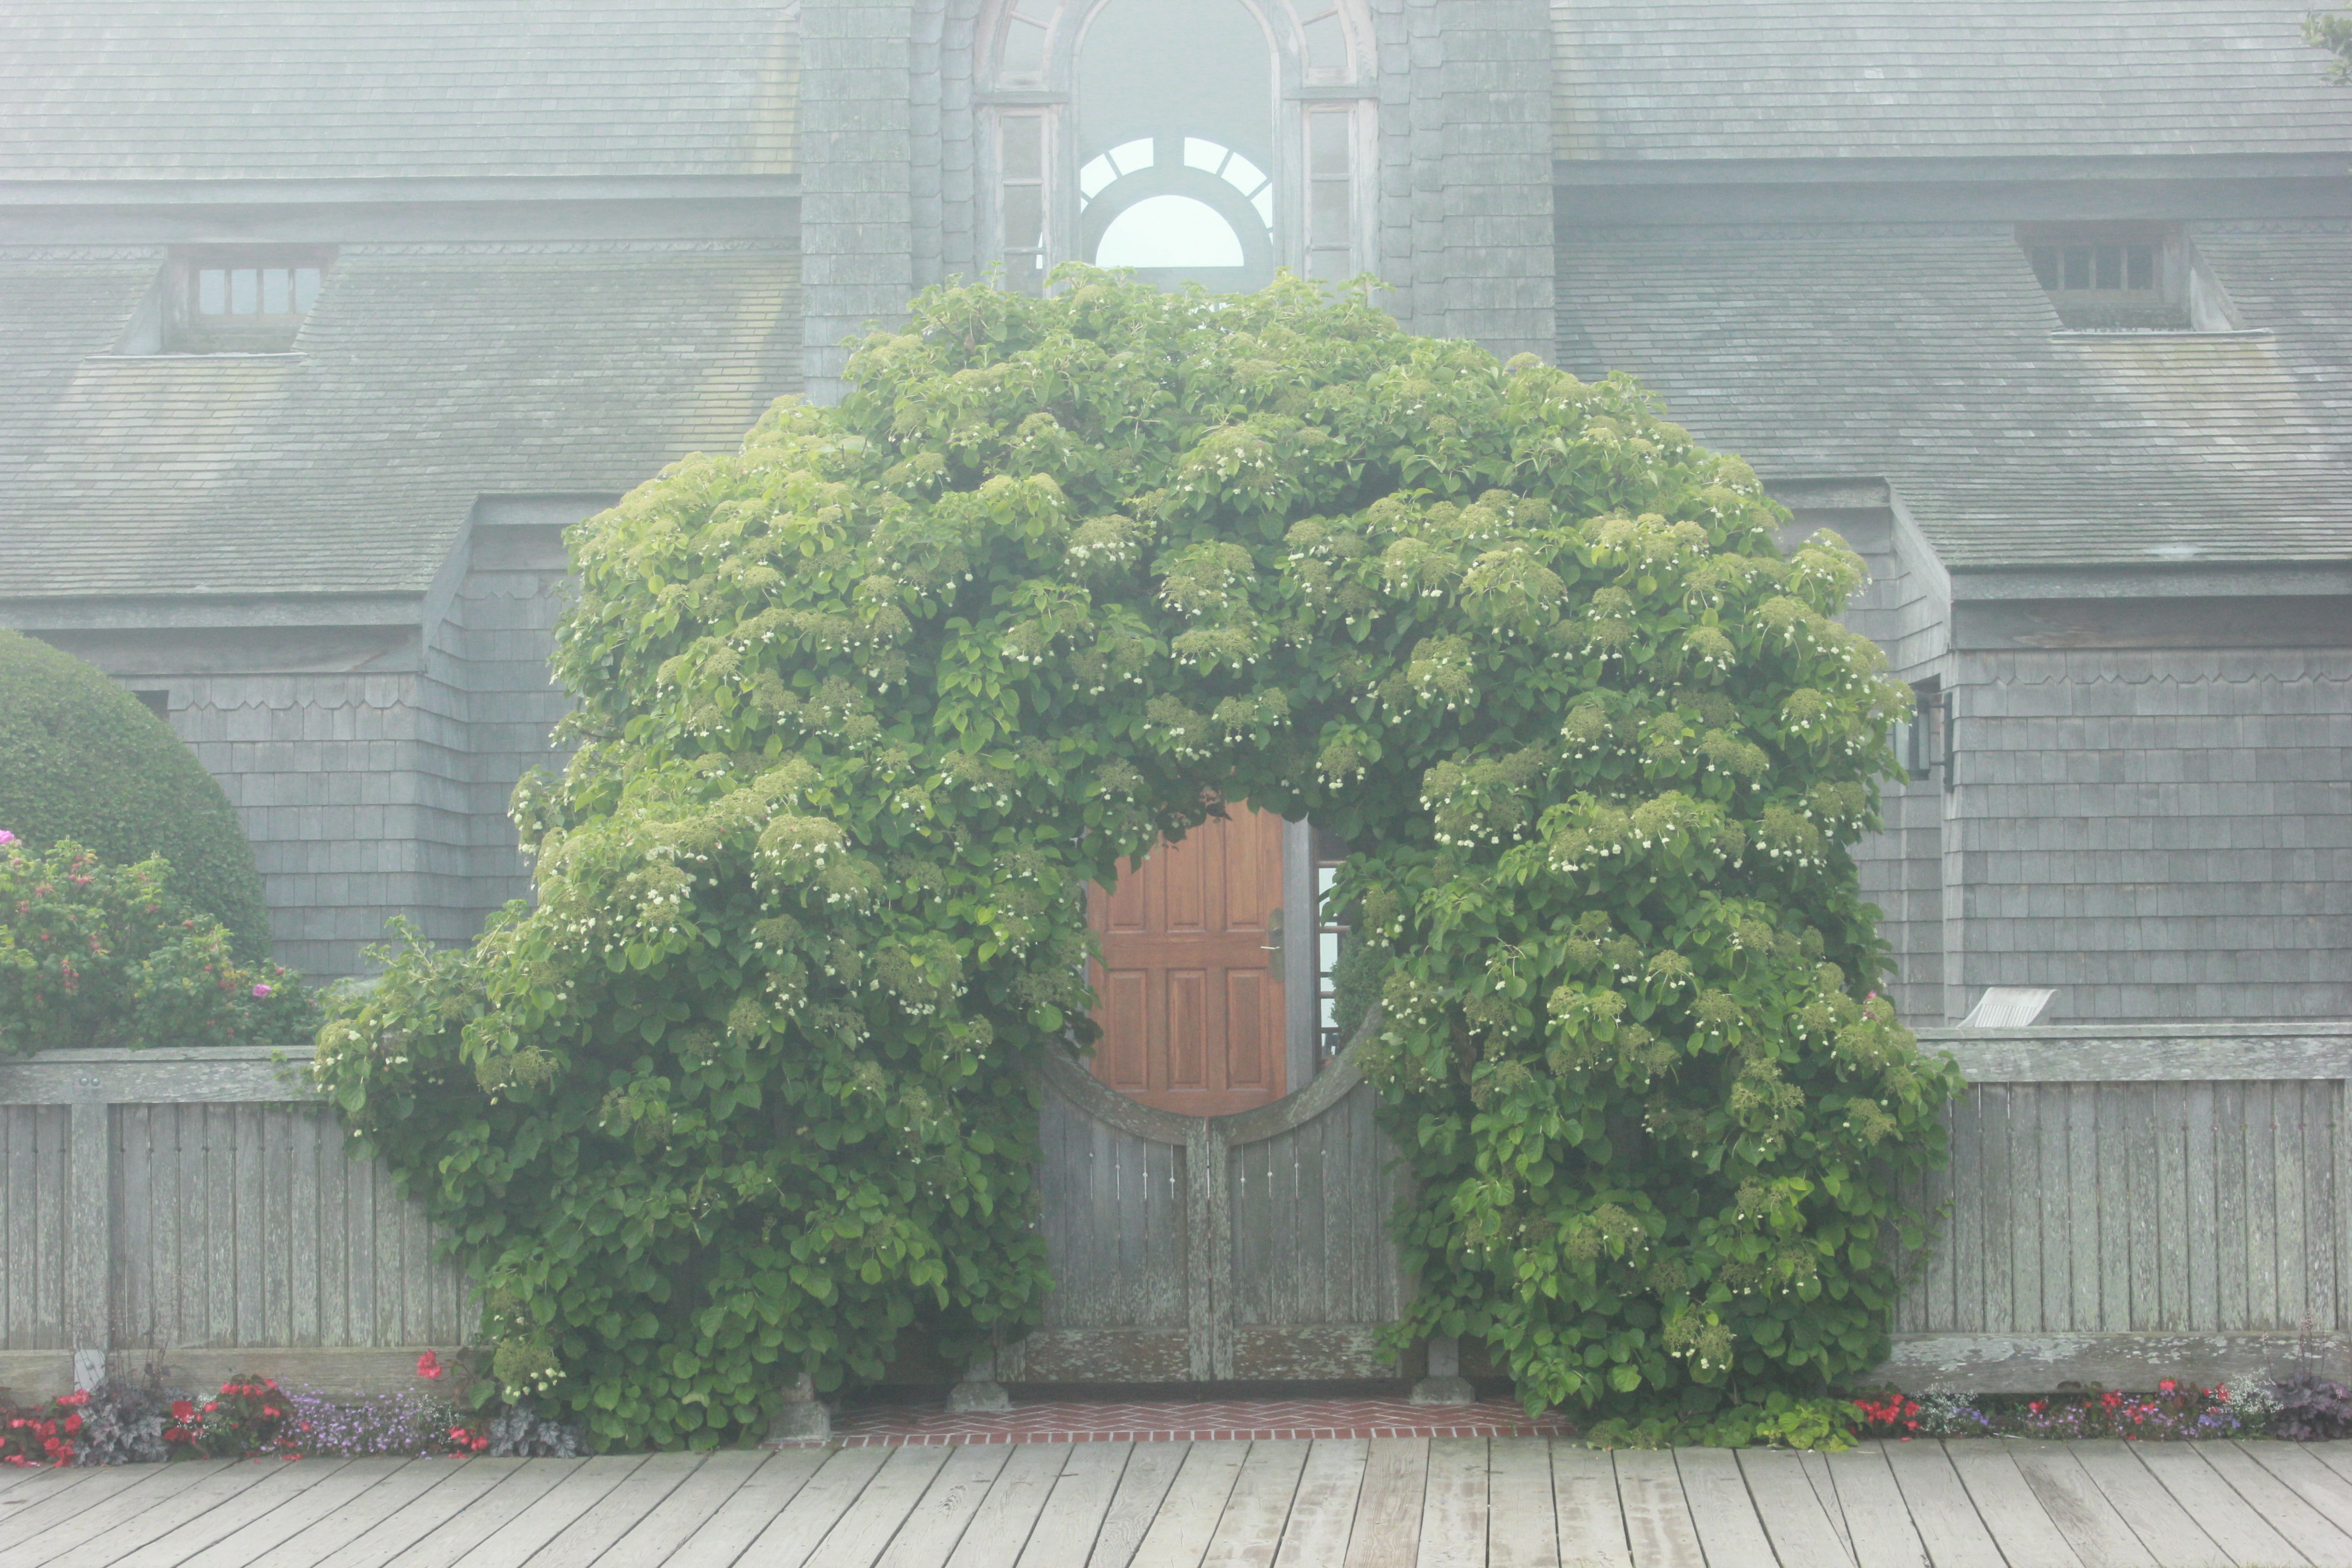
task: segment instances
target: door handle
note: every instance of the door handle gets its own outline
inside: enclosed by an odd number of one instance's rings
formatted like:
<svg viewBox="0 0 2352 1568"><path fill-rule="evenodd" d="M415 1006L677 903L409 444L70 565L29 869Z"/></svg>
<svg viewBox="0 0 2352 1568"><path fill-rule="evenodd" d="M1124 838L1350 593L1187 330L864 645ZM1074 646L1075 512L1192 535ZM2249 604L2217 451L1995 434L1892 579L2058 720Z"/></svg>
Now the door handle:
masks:
<svg viewBox="0 0 2352 1568"><path fill-rule="evenodd" d="M1262 944L1262 951L1267 953L1267 969L1278 976L1283 969L1284 937L1283 910L1278 906L1268 910L1265 926L1268 941Z"/></svg>

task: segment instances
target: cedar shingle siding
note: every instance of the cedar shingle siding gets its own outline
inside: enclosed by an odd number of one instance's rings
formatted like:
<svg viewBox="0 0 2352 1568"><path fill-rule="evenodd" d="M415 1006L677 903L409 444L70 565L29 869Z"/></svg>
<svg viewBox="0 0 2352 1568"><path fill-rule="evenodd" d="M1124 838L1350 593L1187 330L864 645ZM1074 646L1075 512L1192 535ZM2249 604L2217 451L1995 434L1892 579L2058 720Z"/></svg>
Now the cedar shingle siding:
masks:
<svg viewBox="0 0 2352 1568"><path fill-rule="evenodd" d="M1896 0L1354 0L1359 78L1323 100L1363 106L1355 192L1367 264L1409 326L1645 379L1705 441L1746 454L1793 510L1792 537L1829 525L1864 552L1874 575L1851 615L1906 680L1940 682L1956 711L1952 766L1885 789L1886 826L1862 851L1912 1019L1957 1019L1989 984L2054 987L2053 1021L2352 1016L2352 100L2299 39L2302 0L1983 0L1941 10ZM285 957L319 973L352 973L394 913L450 942L526 888L503 806L562 705L542 669L563 586L560 531L687 451L730 445L776 395L838 395L845 340L923 287L982 270L992 241L988 51L997 9L978 0L644 5L26 0L0 11L0 616L169 698L171 720L227 787L256 842ZM324 289L286 354L159 354L157 289L173 246L332 247ZM2018 240L2018 225L2163 225L2200 281L2200 332L2065 332Z"/></svg>

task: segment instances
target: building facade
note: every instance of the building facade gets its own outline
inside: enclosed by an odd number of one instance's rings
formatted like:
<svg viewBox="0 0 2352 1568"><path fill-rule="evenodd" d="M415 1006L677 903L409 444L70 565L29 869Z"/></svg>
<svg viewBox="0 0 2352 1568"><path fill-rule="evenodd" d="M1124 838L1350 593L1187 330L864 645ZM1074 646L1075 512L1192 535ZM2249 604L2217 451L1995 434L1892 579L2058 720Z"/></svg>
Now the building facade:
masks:
<svg viewBox="0 0 2352 1568"><path fill-rule="evenodd" d="M2300 40L2300 0L1981 0L1940 10L1896 0L893 0L583 5L18 0L0 23L0 620L92 659L158 707L223 782L255 842L284 960L319 974L355 973L394 915L455 941L525 887L504 805L562 706L543 666L564 585L561 531L688 451L731 444L776 395L839 396L846 337L956 277L1032 289L1060 260L1099 260L1219 287L1374 273L1408 328L1644 380L1706 443L1747 456L1805 531L1833 527L1869 560L1873 581L1851 615L1924 700L1864 869L1895 951L1894 994L1915 1022L1958 1020L1993 994L2053 1023L2352 1016L2352 96Z"/></svg>

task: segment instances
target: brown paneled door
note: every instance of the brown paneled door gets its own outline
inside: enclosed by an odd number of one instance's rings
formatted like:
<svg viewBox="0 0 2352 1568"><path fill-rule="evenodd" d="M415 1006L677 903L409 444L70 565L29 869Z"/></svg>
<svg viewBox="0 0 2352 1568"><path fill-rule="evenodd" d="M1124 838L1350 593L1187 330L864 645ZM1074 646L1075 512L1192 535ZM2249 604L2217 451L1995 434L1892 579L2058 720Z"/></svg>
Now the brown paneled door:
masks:
<svg viewBox="0 0 2352 1568"><path fill-rule="evenodd" d="M1115 890L1089 888L1089 919L1101 944L1104 964L1093 974L1101 1030L1092 1070L1102 1082L1141 1103L1192 1116L1222 1115L1266 1104L1286 1093L1286 1019L1280 938L1283 895L1283 819L1276 815L1232 805L1223 820L1212 819L1177 843L1164 843L1139 867L1130 865Z"/></svg>

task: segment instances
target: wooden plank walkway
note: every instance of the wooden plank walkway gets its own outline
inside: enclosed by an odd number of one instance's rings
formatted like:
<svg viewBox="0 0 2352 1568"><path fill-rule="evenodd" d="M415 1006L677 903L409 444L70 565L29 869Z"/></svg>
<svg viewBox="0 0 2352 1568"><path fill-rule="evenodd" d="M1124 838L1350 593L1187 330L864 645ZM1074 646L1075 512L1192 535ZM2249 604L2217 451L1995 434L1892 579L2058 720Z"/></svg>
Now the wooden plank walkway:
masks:
<svg viewBox="0 0 2352 1568"><path fill-rule="evenodd" d="M482 1459L208 1463L0 1475L0 1568L2352 1568L2352 1445L1915 1442L1826 1456L1713 1449L1605 1453L1539 1437L919 1447L525 1461Z"/></svg>

